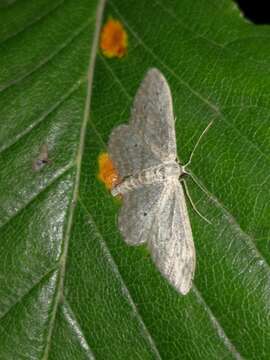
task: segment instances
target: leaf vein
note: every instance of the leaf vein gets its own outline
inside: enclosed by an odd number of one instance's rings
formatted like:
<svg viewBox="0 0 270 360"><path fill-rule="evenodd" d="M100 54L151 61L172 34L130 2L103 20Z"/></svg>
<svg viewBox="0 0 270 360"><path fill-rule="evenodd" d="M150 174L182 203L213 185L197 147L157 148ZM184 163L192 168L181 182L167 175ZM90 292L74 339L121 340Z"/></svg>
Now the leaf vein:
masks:
<svg viewBox="0 0 270 360"><path fill-rule="evenodd" d="M75 334L88 359L93 360L95 359L94 353L89 345L83 332L75 315L71 308L71 307L68 301L64 297L63 305L62 303L63 313L65 318L67 322L72 328L74 331L73 335L74 334Z"/></svg>
<svg viewBox="0 0 270 360"><path fill-rule="evenodd" d="M46 57L29 71L24 74L16 79L12 80L4 85L0 87L0 93L6 90L10 87L16 84L30 76L38 70L54 59L55 55L56 56L64 50L67 46L71 45L74 40L89 26L94 19L93 17L89 17L86 22L76 30L72 36L71 36L64 42L54 51L48 56Z"/></svg>
<svg viewBox="0 0 270 360"><path fill-rule="evenodd" d="M49 356L52 336L57 312L60 301L63 294L64 281L66 268L66 264L68 252L69 241L71 234L75 210L78 200L80 179L82 158L84 148L86 131L90 109L92 90L92 86L96 56L98 46L98 42L101 25L105 3L105 0L100 0L97 6L95 17L95 31L93 39L92 46L89 57L88 76L88 83L86 99L80 134L79 143L76 161L76 171L73 194L70 206L67 222L66 231L64 237L63 250L60 259L61 264L59 273L56 299L50 322L49 327L46 345L42 359L47 360Z"/></svg>
<svg viewBox="0 0 270 360"><path fill-rule="evenodd" d="M97 225L93 218L84 204L81 198L78 199L83 209L95 227L96 231L99 235L101 245L109 260L109 262L114 273L119 280L122 284L123 294L126 298L138 320L138 321L142 328L145 334L154 353L157 357L157 359L161 359L158 349L154 341L143 320L135 303L132 298L132 297L115 261L106 242L97 226Z"/></svg>
<svg viewBox="0 0 270 360"><path fill-rule="evenodd" d="M22 139L33 130L41 123L47 119L53 112L57 111L58 108L80 87L83 82L83 79L78 79L62 97L55 103L45 112L35 121L31 123L28 127L21 132L16 135L14 139L13 139L8 143L4 144L0 149L0 154L7 150L14 145L20 140Z"/></svg>
<svg viewBox="0 0 270 360"><path fill-rule="evenodd" d="M42 194L47 191L50 187L51 186L62 177L66 175L70 169L74 167L74 163L73 162L69 164L58 171L58 172L54 178L42 189L38 192L23 206L16 212L8 218L9 219L1 224L0 225L0 229L4 227L6 225L17 216L26 208L32 203Z"/></svg>
<svg viewBox="0 0 270 360"><path fill-rule="evenodd" d="M256 245L255 242L251 236L243 230L235 219L226 208L220 201L218 198L217 198L204 187L196 176L190 170L189 173L197 185L205 192L207 196L223 213L230 226L239 234L241 235L241 236L251 248L253 248L258 258L262 259L267 266L267 268L269 272L269 277L270 275L270 264L263 254L260 251Z"/></svg>
<svg viewBox="0 0 270 360"><path fill-rule="evenodd" d="M169 67L153 52L151 48L149 48L139 36L130 26L123 17L119 11L115 6L111 0L110 3L114 9L115 11L129 30L138 41L152 57L161 63L163 67L167 69L176 79L188 89L190 90L190 92L211 108L213 112L220 116L221 115L218 106L210 101L210 100L206 98L190 86L187 82L182 79Z"/></svg>
<svg viewBox="0 0 270 360"><path fill-rule="evenodd" d="M25 299L34 288L40 285L40 284L45 278L58 269L58 263L57 265L49 269L28 289L25 290L27 290L23 295L19 296L17 300L11 304L9 308L4 311L4 312L0 314L0 320L3 320L4 317L8 315L8 314L14 307Z"/></svg>
<svg viewBox="0 0 270 360"><path fill-rule="evenodd" d="M226 347L235 358L235 359L239 360L243 359L243 358L239 352L235 347L232 342L228 337L225 332L223 328L214 314L207 303L205 301L201 293L195 285L193 283L192 291L196 296L198 302L202 304L207 313L207 314L211 321L215 330L222 341Z"/></svg>
<svg viewBox="0 0 270 360"><path fill-rule="evenodd" d="M15 32L9 36L8 36L1 41L3 42L0 42L1 45L5 43L7 41L13 38L26 31L27 31L44 19L48 16L49 16L57 10L64 2L64 0L62 0L58 2L60 3L54 4L53 4L54 6L46 12L40 16L38 16L31 21L24 27ZM15 3L11 4L14 5L14 4Z"/></svg>

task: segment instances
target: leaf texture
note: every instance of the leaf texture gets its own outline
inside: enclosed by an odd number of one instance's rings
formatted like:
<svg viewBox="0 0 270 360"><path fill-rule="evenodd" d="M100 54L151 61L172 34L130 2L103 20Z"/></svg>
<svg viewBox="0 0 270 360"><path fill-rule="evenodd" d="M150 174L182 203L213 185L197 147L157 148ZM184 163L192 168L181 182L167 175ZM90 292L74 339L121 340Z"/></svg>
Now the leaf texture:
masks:
<svg viewBox="0 0 270 360"><path fill-rule="evenodd" d="M270 359L269 295L270 291L269 220L269 99L268 92L270 52L266 45L270 34L269 26L254 26L242 17L238 8L230 0L174 1L97 1L77 0L55 1L41 0L25 2L18 0L4 3L0 13L0 186L0 359ZM145 247L128 247L120 237L116 221L119 205L97 178L98 155L105 150L110 133L115 126L128 120L135 92L149 67L157 67L163 72L170 85L173 97L179 158L185 163L202 131L210 121L215 122L196 150L189 170L192 176L187 181L192 198L199 210L213 222L211 226L197 216L189 205L189 210L197 256L197 266L193 289L186 297L180 296L157 271ZM107 59L99 50L99 35L102 24L110 17L120 20L128 34L127 54L122 59ZM49 163L40 171L34 171L32 165L44 143L48 145Z"/></svg>

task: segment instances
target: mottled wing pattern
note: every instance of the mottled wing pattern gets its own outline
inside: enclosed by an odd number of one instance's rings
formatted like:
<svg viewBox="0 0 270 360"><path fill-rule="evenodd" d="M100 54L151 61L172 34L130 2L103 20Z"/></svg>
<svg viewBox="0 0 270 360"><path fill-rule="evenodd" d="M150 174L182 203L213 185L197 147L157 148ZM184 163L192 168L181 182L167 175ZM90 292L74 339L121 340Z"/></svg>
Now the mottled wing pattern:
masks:
<svg viewBox="0 0 270 360"><path fill-rule="evenodd" d="M195 269L195 251L191 229L183 189L181 184L177 180L167 181L165 194L162 198L162 201L159 206L154 225L151 230L151 237L148 241L148 245L154 261L160 271L177 290L185 295L190 289Z"/></svg>
<svg viewBox="0 0 270 360"><path fill-rule="evenodd" d="M121 178L128 176L133 175L144 169L160 164L160 159L153 154L148 147L130 125L121 125L114 129L111 135L109 140L108 151L111 158L116 167L119 174Z"/></svg>
<svg viewBox="0 0 270 360"><path fill-rule="evenodd" d="M190 224L185 201L183 189L177 178L169 178L165 183L154 183L150 185L141 184L142 186L123 193L123 204L119 216L119 228L126 242L132 245L138 245L147 242L154 261L160 271L177 290L183 294L187 293L191 287L195 269L195 252ZM172 100L170 91L167 81L157 69L150 69L146 75L136 95L129 125L121 125L112 132L109 142L109 153L118 170L119 175L123 178L137 174L141 171L176 158L175 121L173 115Z"/></svg>
<svg viewBox="0 0 270 360"><path fill-rule="evenodd" d="M160 183L158 184L146 185L123 194L123 202L118 219L119 229L125 240L129 245L139 245L149 240L151 236L151 231L159 203L163 193L165 190L164 183Z"/></svg>
<svg viewBox="0 0 270 360"><path fill-rule="evenodd" d="M119 174L122 178L127 176L136 174L140 171L159 164L164 161L176 159L175 123L173 115L172 100L170 90L166 80L159 70L155 69L150 69L146 75L136 94L132 111L131 119L128 125L121 125L114 129L110 137L108 149L109 154L116 166Z"/></svg>
<svg viewBox="0 0 270 360"><path fill-rule="evenodd" d="M175 120L173 114L172 98L169 86L166 80L159 70L153 68L149 70L141 84L136 95L132 111L131 124L136 134L146 143L151 151L162 161L171 160L175 160L176 156L175 125Z"/></svg>

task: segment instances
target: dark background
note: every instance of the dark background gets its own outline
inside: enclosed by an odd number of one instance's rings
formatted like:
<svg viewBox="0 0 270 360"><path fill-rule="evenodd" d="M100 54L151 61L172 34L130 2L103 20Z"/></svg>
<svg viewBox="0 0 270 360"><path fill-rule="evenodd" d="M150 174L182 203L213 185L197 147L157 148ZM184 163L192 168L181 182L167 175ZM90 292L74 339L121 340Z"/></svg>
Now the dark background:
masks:
<svg viewBox="0 0 270 360"><path fill-rule="evenodd" d="M269 24L270 22L270 1L265 0L255 0L251 1L245 0L235 0L242 12L245 17L249 20L256 24Z"/></svg>

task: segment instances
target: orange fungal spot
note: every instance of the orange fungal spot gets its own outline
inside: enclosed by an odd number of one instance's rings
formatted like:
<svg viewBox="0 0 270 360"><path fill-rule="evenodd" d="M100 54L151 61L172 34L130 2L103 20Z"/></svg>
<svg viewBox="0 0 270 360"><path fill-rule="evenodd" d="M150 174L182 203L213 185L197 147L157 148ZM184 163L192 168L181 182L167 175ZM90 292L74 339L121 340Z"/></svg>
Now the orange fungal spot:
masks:
<svg viewBox="0 0 270 360"><path fill-rule="evenodd" d="M98 175L98 179L102 181L105 185L107 189L111 190L114 186L118 184L120 179L112 161L110 158L108 153L101 153L99 156L98 160L99 170Z"/></svg>
<svg viewBox="0 0 270 360"><path fill-rule="evenodd" d="M116 57L120 58L124 56L126 52L127 48L127 34L121 22L117 20L113 19L109 19L103 27L101 31L100 42L100 47L104 55L109 58Z"/></svg>

